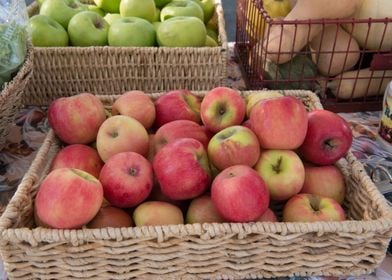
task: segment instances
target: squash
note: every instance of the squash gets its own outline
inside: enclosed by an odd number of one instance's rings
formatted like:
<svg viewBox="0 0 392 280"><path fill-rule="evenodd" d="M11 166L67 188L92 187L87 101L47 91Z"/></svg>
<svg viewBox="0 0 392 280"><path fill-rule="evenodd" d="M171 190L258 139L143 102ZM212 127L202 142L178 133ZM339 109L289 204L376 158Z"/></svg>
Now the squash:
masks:
<svg viewBox="0 0 392 280"><path fill-rule="evenodd" d="M329 25L324 29L310 42L309 48L310 47L312 59L321 74L325 76L335 76L354 67L360 57L360 50L358 44L354 38L342 28L338 25Z"/></svg>
<svg viewBox="0 0 392 280"><path fill-rule="evenodd" d="M371 50L392 51L392 21L386 25L385 23L371 23L370 28L368 23L345 24L344 27L348 32L352 33L362 48ZM362 4L356 11L353 16L356 19L366 19L370 18L375 19L379 19L392 18L392 0L363 0ZM366 40L368 33L369 33L367 41ZM383 37L384 31L385 29L385 34Z"/></svg>
<svg viewBox="0 0 392 280"><path fill-rule="evenodd" d="M281 64L289 61L301 50L321 31L322 25L320 24L301 24L297 25L291 24L285 24L282 26L276 25L271 28L268 40L265 41L264 47L267 51L267 57L273 62ZM338 18L346 18L353 14L361 2L363 0L298 0L296 4L284 20L300 20Z"/></svg>
<svg viewBox="0 0 392 280"><path fill-rule="evenodd" d="M327 85L327 86L335 96L341 99L351 99L360 98L365 96L373 96L383 94L386 88L390 78L385 78L392 76L392 70L384 71L371 71L370 68L363 68L365 69L360 69L358 74L358 70L345 72L336 77L331 81ZM359 79L356 79L357 75ZM383 80L382 77L385 77Z"/></svg>
<svg viewBox="0 0 392 280"><path fill-rule="evenodd" d="M260 40L263 38L265 29L265 20L262 14L255 11L256 7L253 5L251 0L249 0L247 7L247 12L246 16L247 20L246 30L251 39L256 40ZM291 5L289 0L263 0L263 8L267 13L269 17L274 18L280 18L284 17L289 13L291 9Z"/></svg>

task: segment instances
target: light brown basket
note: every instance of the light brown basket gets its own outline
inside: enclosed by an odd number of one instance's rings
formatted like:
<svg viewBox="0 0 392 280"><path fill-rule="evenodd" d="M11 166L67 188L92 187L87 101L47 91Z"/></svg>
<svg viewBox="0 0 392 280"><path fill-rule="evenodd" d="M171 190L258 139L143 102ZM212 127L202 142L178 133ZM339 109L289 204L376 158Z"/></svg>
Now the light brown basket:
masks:
<svg viewBox="0 0 392 280"><path fill-rule="evenodd" d="M215 0L215 15L218 25L220 46L216 47L182 48L152 47L57 47L43 48L35 47L34 71L31 83L29 83L25 97L24 104L43 105L56 97L73 95L86 91L101 95L116 95L132 89L142 90L146 92L157 92L185 88L192 90L205 90L222 85L226 85L227 73L227 61L228 49L223 10L220 0ZM28 9L29 15L32 16L38 12L38 5L35 1ZM93 2L85 0L85 4Z"/></svg>
<svg viewBox="0 0 392 280"><path fill-rule="evenodd" d="M25 60L15 77L8 83L0 93L0 150L3 148L6 141L6 138L10 131L10 126L14 121L16 114L20 108L22 104L22 98L23 92L26 86L32 75L33 66L32 65L32 54L31 47L28 47L28 49Z"/></svg>
<svg viewBox="0 0 392 280"><path fill-rule="evenodd" d="M33 207L35 196L41 181L47 172L51 161L59 149L59 143L53 132L50 131L29 170L22 181L0 220L0 250L9 279L131 279L159 279L163 278L192 279L196 278L211 279L232 279L264 277L323 275L357 275L369 273L379 265L385 256L389 240L392 235L392 213L384 198L351 152L338 163L345 176L347 184L347 194L344 205L349 220L341 222L291 223L276 222L203 224L70 230L60 230L35 228L33 217ZM314 93L303 91L286 91L285 94L296 96L302 100L309 109L321 108L319 100ZM102 100L109 106L117 96L101 96Z"/></svg>

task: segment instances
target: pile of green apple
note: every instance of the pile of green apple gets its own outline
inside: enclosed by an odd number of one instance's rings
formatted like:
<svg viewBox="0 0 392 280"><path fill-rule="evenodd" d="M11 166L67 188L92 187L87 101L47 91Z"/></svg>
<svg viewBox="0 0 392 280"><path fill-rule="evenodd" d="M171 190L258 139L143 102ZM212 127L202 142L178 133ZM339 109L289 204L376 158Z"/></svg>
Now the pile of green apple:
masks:
<svg viewBox="0 0 392 280"><path fill-rule="evenodd" d="M32 44L37 47L46 47L79 46L83 47L92 46L102 46L145 47L157 46L166 47L213 47L218 46L218 26L214 16L215 8L214 0L94 0L94 4L84 4L76 0L40 0L39 14L32 16L29 21L32 35Z"/></svg>
<svg viewBox="0 0 392 280"><path fill-rule="evenodd" d="M339 221L346 219L342 204L345 198L345 178L336 164L350 149L352 142L352 133L349 124L337 114L327 110L308 111L302 101L296 97L283 95L278 92L258 92L244 98L237 90L226 87L218 87L211 90L202 98L187 90L172 90L154 99L141 91L132 91L121 94L108 110L97 96L87 93L56 99L50 105L48 111L48 121L55 134L64 144L51 163L50 171L41 183L35 199L35 217L38 225L54 228L113 227L178 224L189 223L278 221L292 222ZM283 204L283 214L278 216L270 205Z"/></svg>

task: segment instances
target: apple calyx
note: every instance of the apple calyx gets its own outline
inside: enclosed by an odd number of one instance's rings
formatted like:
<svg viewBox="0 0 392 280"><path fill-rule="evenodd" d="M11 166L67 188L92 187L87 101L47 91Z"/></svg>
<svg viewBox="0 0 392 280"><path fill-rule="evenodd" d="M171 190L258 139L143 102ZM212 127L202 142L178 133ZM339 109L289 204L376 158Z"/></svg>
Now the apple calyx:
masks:
<svg viewBox="0 0 392 280"><path fill-rule="evenodd" d="M119 133L118 135L118 132L114 131L112 132L110 132L108 133L110 137L114 138L118 137Z"/></svg>
<svg viewBox="0 0 392 280"><path fill-rule="evenodd" d="M277 161L275 165L274 163L272 166L273 171L277 173L280 173L282 170L282 162L283 160L281 156L280 156Z"/></svg>
<svg viewBox="0 0 392 280"><path fill-rule="evenodd" d="M329 151L334 149L337 145L337 142L339 142L335 139L326 139L323 143L326 150L330 150Z"/></svg>
<svg viewBox="0 0 392 280"><path fill-rule="evenodd" d="M104 25L102 21L98 18L96 18L93 23L94 23L94 26L98 29L103 29L104 27Z"/></svg>
<svg viewBox="0 0 392 280"><path fill-rule="evenodd" d="M309 195L309 200L311 208L316 212L319 212L320 210L320 198L316 196L312 195L310 197Z"/></svg>
<svg viewBox="0 0 392 280"><path fill-rule="evenodd" d="M130 167L129 167L127 171L127 172L130 176L137 177L137 176L139 173L139 168L134 166Z"/></svg>
<svg viewBox="0 0 392 280"><path fill-rule="evenodd" d="M219 103L217 107L218 116L221 117L223 117L226 112L227 108L226 103Z"/></svg>

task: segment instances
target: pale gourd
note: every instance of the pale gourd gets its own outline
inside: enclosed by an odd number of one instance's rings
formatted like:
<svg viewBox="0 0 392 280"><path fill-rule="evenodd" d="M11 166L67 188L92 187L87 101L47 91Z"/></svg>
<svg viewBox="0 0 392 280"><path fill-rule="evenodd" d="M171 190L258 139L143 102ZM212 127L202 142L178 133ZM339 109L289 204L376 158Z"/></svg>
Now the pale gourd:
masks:
<svg viewBox="0 0 392 280"><path fill-rule="evenodd" d="M360 50L358 44L354 38L342 28L338 25L329 25L316 36L311 42L309 46L311 51L313 61L317 66L320 73L325 76L335 76L350 69L357 63L360 57Z"/></svg>
<svg viewBox="0 0 392 280"><path fill-rule="evenodd" d="M267 50L267 58L276 63L281 64L289 61L300 51L322 30L322 24L284 24L283 26L277 25L273 26L270 30L270 33L264 45L264 49ZM361 0L298 0L297 2L288 15L283 20L291 20L328 19L346 18L352 15L361 2Z"/></svg>
<svg viewBox="0 0 392 280"><path fill-rule="evenodd" d="M361 47L367 49L371 50L392 51L392 23L384 24L386 23L371 23L370 28L368 23L357 23L353 24L345 24L344 27L347 31L352 33ZM358 8L353 16L356 19L366 19L370 18L375 19L379 19L392 18L392 0L363 0L362 5Z"/></svg>
<svg viewBox="0 0 392 280"><path fill-rule="evenodd" d="M392 70L386 71L371 71L370 68L365 68L358 70L345 72L338 76L333 81L329 82L327 86L335 96L341 99L362 98L360 97L369 96L382 95L386 88L390 79L384 77L392 77Z"/></svg>

